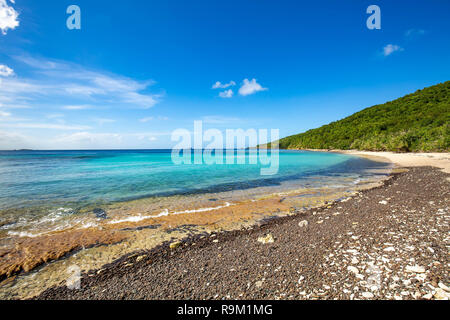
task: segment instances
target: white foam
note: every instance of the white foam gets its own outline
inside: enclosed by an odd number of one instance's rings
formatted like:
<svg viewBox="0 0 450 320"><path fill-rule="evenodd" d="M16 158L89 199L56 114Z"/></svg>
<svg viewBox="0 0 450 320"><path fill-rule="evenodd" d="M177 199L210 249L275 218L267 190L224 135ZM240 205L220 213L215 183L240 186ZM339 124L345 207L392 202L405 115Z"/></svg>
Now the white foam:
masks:
<svg viewBox="0 0 450 320"><path fill-rule="evenodd" d="M8 235L13 236L21 237L26 237L33 238L38 237L45 234L46 233L38 233L34 234L29 232L21 231L23 232L10 231L9 230Z"/></svg>
<svg viewBox="0 0 450 320"><path fill-rule="evenodd" d="M81 227L78 229L87 229L93 227L97 227L98 225L97 223L93 222L83 222Z"/></svg>
<svg viewBox="0 0 450 320"><path fill-rule="evenodd" d="M189 213L193 213L204 212L213 211L228 207L232 205L231 203L227 202L224 205L216 207L203 208L190 210L170 212L169 211L168 209L163 210L162 212L157 215L149 216L143 216L141 215L124 218L124 219L110 221L109 224L117 224L125 222L138 222L144 220L153 218L157 218L170 215L176 215Z"/></svg>

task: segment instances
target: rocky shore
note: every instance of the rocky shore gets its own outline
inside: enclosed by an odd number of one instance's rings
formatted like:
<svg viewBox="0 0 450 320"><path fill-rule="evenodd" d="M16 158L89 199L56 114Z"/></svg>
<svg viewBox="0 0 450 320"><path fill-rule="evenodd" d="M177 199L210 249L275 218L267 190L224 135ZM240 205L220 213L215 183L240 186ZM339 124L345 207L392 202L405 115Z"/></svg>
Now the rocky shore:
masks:
<svg viewBox="0 0 450 320"><path fill-rule="evenodd" d="M82 275L80 289L70 289L63 283L42 293L35 299L448 299L450 295L449 287L450 203L449 175L436 168L426 167L414 167L400 173L395 174L380 187L358 193L355 197L343 199L324 208L311 210L261 223L257 226L239 231L198 236L181 242L169 243L147 252L140 252L126 256L100 270L93 270Z"/></svg>

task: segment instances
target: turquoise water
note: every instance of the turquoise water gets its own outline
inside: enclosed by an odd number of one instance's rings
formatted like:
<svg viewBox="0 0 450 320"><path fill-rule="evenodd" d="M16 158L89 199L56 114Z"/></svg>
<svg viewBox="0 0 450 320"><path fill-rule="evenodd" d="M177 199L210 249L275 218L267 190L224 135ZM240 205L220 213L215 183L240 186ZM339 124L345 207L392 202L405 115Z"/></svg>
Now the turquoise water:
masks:
<svg viewBox="0 0 450 320"><path fill-rule="evenodd" d="M385 166L384 164L353 156L329 153L296 151L280 151L278 174L271 176L261 176L260 169L268 166L247 164L221 165L185 165L177 165L173 163L170 150L122 150L118 151L0 151L0 209L23 208L38 206L56 207L71 203L86 204L128 200L156 196L241 190L267 186L276 186L286 182L305 182L310 177L319 175L323 177L351 177L356 181L370 175L368 170Z"/></svg>

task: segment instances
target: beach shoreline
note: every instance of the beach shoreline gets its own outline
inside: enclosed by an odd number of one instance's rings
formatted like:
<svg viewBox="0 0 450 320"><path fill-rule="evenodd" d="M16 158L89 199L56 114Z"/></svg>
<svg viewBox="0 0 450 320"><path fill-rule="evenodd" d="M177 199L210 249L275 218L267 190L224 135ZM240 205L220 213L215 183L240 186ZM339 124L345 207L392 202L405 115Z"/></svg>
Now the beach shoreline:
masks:
<svg viewBox="0 0 450 320"><path fill-rule="evenodd" d="M145 247L131 252L129 251L123 254L117 259L112 259L116 262L107 265L116 265L118 261L126 260L130 256L140 256L145 255L149 252L156 252L163 251L169 248L169 252L172 252L170 246L174 243L180 243L175 246L184 246L188 243L194 241L199 241L200 237L207 238L212 234L221 234L221 229L215 230L208 230L204 230L199 232L199 230L193 231L187 238L185 233L181 233L179 237L175 240L172 238L162 239L162 245L153 246L150 250L146 249ZM273 222L268 222L281 219L280 222L287 217L298 215L298 212L292 213L286 213L288 214L277 216L276 215L265 221L263 220L256 222L256 226L262 226ZM368 157L372 160L385 162L387 158L392 162L389 158L380 153L374 154L362 154L359 152L353 152L352 155ZM250 230L254 228L255 224L253 222L248 224L241 224L239 228L234 228L224 232L224 234L228 234L236 232L238 234L243 230ZM331 201L314 208L310 210L302 211L301 215L312 210L321 210L330 206L335 201ZM343 197L351 202L354 196L358 196L359 192L354 195L349 197ZM396 164L399 170L395 171L402 172L401 164L397 162ZM103 266L97 265L97 269L93 268L98 271L103 269ZM31 296L20 296L20 295L15 298L28 298ZM395 174L388 177L385 181L389 181ZM373 186L367 189L371 190L378 187ZM441 167L445 166L445 164L441 164ZM343 152L341 151L331 151L334 152ZM83 271L89 272L89 269ZM427 162L428 166L431 163ZM381 184L384 184L384 180Z"/></svg>
<svg viewBox="0 0 450 320"><path fill-rule="evenodd" d="M439 168L446 173L450 173L450 152L433 152L429 153L425 152L411 152L399 153L383 151L346 150L330 149L297 149L295 150L313 151L328 152L352 155L366 157L374 161L388 161L400 168L405 167L411 167L430 166Z"/></svg>
<svg viewBox="0 0 450 320"><path fill-rule="evenodd" d="M431 167L411 167L404 171L395 173L380 186L360 192L352 198L298 214L268 221L245 230L213 233L209 235L185 239L174 249L167 243L149 252L141 252L126 256L101 269L88 272L83 275L81 290L69 290L64 286L54 287L37 296L38 299L398 299L448 299L450 295L448 291L449 279L447 250L449 209L447 200L448 194L448 174ZM261 239L269 234L274 242L261 243Z"/></svg>

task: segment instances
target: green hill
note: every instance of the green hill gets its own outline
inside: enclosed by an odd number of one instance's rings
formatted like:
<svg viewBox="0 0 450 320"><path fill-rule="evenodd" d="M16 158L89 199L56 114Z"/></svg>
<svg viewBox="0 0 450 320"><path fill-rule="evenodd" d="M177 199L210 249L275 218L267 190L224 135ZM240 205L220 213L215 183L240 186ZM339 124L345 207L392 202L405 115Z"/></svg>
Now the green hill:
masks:
<svg viewBox="0 0 450 320"><path fill-rule="evenodd" d="M450 81L432 86L387 103L365 109L346 118L306 132L281 139L279 142L282 149L353 149L377 151L416 152L449 151L450 147Z"/></svg>

